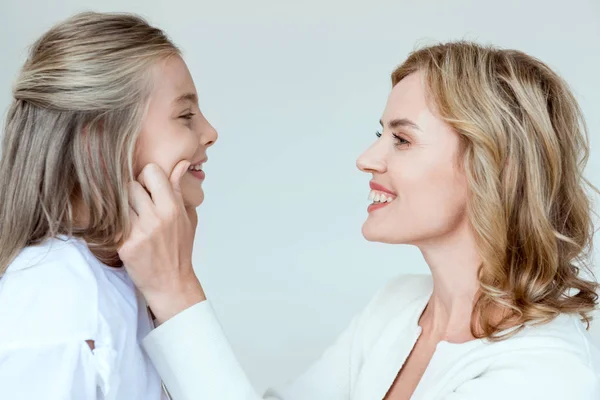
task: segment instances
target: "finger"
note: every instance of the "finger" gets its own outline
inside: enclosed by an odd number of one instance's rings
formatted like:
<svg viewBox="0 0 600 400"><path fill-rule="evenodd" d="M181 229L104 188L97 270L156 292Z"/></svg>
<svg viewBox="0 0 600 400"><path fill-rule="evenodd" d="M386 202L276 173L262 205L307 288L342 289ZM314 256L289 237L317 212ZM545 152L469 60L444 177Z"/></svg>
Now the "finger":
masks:
<svg viewBox="0 0 600 400"><path fill-rule="evenodd" d="M144 167L137 180L142 184L148 192L155 206L160 210L168 209L174 206L177 206L178 200L173 191L173 189L165 172L156 164L150 163Z"/></svg>
<svg viewBox="0 0 600 400"><path fill-rule="evenodd" d="M182 160L175 166L172 172L169 180L173 189L174 193L182 200L182 195L180 186L180 182L183 177L188 170L191 164L192 163L186 160Z"/></svg>
<svg viewBox="0 0 600 400"><path fill-rule="evenodd" d="M129 184L129 204L131 208L135 213L137 217L138 216L149 212L154 206L153 202L149 194L139 182L134 181Z"/></svg>
<svg viewBox="0 0 600 400"><path fill-rule="evenodd" d="M123 239L123 240L117 251L120 255L121 250L123 246L127 241L127 240L131 235L137 226L139 222L139 216L131 206L130 205L128 209L129 225L128 234L125 238L121 237L119 240Z"/></svg>
<svg viewBox="0 0 600 400"><path fill-rule="evenodd" d="M132 225L138 221L139 220L139 216L133 207L132 208L130 204L128 212L129 214L129 218Z"/></svg>
<svg viewBox="0 0 600 400"><path fill-rule="evenodd" d="M129 226L127 230L125 231L128 231L127 236L125 239L128 239L131 235L134 230L138 229L140 221L140 217L139 216L131 206L130 206L128 210Z"/></svg>

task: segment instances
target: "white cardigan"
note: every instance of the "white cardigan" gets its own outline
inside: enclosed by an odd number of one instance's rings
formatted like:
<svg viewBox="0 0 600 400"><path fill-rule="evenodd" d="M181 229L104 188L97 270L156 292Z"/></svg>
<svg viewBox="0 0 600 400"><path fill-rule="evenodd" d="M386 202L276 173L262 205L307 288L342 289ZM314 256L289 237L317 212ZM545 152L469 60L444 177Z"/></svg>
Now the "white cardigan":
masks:
<svg viewBox="0 0 600 400"><path fill-rule="evenodd" d="M494 344L484 340L474 340L461 344L440 342L428 367L412 398L418 400L600 400L600 351L593 346L585 328L576 316L561 315L548 324L527 327L511 338ZM432 285L430 276L400 276L379 292L371 302L331 347L303 375L281 387L269 390L262 398L290 400L378 400L384 397L420 335L418 320L431 295ZM157 328L144 339L144 346L163 379L174 400L257 400L261 398L254 390L235 357L209 303L205 301L189 308Z"/></svg>

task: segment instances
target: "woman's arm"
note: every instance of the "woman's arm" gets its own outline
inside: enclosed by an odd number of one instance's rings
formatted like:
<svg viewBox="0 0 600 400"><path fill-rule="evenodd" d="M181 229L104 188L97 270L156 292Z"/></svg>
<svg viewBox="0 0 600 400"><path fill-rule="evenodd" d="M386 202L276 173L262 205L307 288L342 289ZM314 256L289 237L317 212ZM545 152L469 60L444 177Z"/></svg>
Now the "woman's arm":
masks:
<svg viewBox="0 0 600 400"><path fill-rule="evenodd" d="M253 399L258 398L229 347L229 345L208 301L203 301L187 309L170 319L150 333L143 341L144 347L172 396L174 400L197 399Z"/></svg>
<svg viewBox="0 0 600 400"><path fill-rule="evenodd" d="M147 302L161 325L145 339L144 345L166 385L175 400L253 400L261 398L254 390L240 366L205 296L192 267L191 256L196 223L195 210L185 209L182 201L178 181L188 168L185 161L175 167L169 180L158 166L148 165L138 179L141 183L134 183L131 191L132 221L132 233L119 252L132 279L145 297ZM351 376L350 366L357 325L356 320L332 348L325 353L322 358L300 378L278 390L271 390L266 398L292 400L340 400L349 398Z"/></svg>
<svg viewBox="0 0 600 400"><path fill-rule="evenodd" d="M193 306L170 319L147 336L143 344L174 400L255 400L263 398L256 393L236 358L216 317L209 302L205 301ZM358 327L360 317L356 317L348 328L311 368L298 378L279 388L269 390L263 399L300 400L340 400L350 398L350 383L352 379L352 357L357 351L356 346L358 334Z"/></svg>
<svg viewBox="0 0 600 400"><path fill-rule="evenodd" d="M206 300L203 289L195 274L192 264L192 251L197 222L197 216L195 208L186 207L183 202L179 182L189 167L189 161L181 161L175 167L170 178L156 164L148 164L142 171L138 179L130 184L129 193L131 231L119 250L119 255L130 276L143 295L159 323L164 322L182 311L199 302Z"/></svg>

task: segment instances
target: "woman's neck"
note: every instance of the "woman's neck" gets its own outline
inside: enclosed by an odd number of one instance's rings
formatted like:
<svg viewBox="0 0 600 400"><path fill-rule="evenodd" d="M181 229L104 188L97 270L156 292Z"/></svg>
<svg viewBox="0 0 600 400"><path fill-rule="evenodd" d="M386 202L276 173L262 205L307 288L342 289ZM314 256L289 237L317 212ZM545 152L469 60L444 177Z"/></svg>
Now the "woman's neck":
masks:
<svg viewBox="0 0 600 400"><path fill-rule="evenodd" d="M474 234L466 222L449 234L428 243L418 245L431 271L433 279L433 292L430 300L419 322L425 335L433 340L443 340L460 343L474 338L471 331L471 322L473 311L473 307L479 292L479 287L478 271L482 261L478 252Z"/></svg>

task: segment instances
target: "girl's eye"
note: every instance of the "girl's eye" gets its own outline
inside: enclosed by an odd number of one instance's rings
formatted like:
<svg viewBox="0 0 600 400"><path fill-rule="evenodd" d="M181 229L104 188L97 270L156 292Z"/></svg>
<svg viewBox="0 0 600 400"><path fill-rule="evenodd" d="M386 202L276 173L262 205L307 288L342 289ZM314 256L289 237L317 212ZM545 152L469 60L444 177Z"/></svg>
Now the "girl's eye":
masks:
<svg viewBox="0 0 600 400"><path fill-rule="evenodd" d="M193 113L186 113L188 114L184 114L179 117L180 118L188 120L191 120L195 114Z"/></svg>

